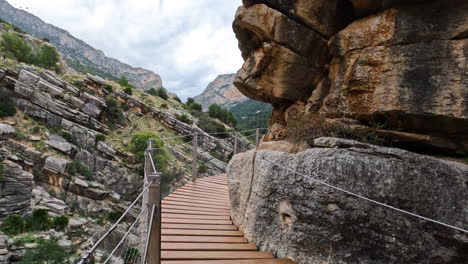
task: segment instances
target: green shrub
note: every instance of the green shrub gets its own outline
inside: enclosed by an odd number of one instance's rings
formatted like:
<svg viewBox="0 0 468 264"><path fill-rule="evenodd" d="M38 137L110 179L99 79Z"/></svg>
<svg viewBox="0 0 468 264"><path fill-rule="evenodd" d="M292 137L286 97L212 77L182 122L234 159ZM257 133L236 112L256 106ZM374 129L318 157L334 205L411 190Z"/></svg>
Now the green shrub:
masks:
<svg viewBox="0 0 468 264"><path fill-rule="evenodd" d="M78 174L83 176L86 177L87 180L94 180L94 174L89 168L87 165L79 161L75 160L68 165L67 171L70 175L74 176Z"/></svg>
<svg viewBox="0 0 468 264"><path fill-rule="evenodd" d="M40 51L38 55L34 56L33 61L34 64L43 67L50 69L56 69L57 64L59 61L59 56L55 48L51 46L47 45L42 45Z"/></svg>
<svg viewBox="0 0 468 264"><path fill-rule="evenodd" d="M32 222L30 227L32 230L39 231L44 231L49 229L51 225L51 222L49 218L47 210L43 209L38 209L33 211L32 218Z"/></svg>
<svg viewBox="0 0 468 264"><path fill-rule="evenodd" d="M120 104L116 99L109 95L105 98L105 102L107 107L105 110L105 113L110 126L114 124L117 124L122 126L126 125L126 123L125 118L123 114L121 105Z"/></svg>
<svg viewBox="0 0 468 264"><path fill-rule="evenodd" d="M175 116L177 120L178 120L184 123L191 125L193 124L193 121L185 114L181 114L183 115L176 114Z"/></svg>
<svg viewBox="0 0 468 264"><path fill-rule="evenodd" d="M97 134L95 137L96 142L104 141L106 140L106 136L102 134Z"/></svg>
<svg viewBox="0 0 468 264"><path fill-rule="evenodd" d="M194 103L195 103L194 99L190 97L188 99L187 97L186 105L190 105Z"/></svg>
<svg viewBox="0 0 468 264"><path fill-rule="evenodd" d="M168 97L167 92L165 88L159 88L158 91L158 96L163 99L166 100L170 97L169 96Z"/></svg>
<svg viewBox="0 0 468 264"><path fill-rule="evenodd" d="M110 92L112 92L114 89L112 85L110 84L106 84L102 87L104 87L104 89Z"/></svg>
<svg viewBox="0 0 468 264"><path fill-rule="evenodd" d="M108 213L107 214L106 218L111 222L115 222L122 216L123 212L121 211L112 211Z"/></svg>
<svg viewBox="0 0 468 264"><path fill-rule="evenodd" d="M2 33L2 39L0 42L0 46L3 52L9 57L13 57L20 62L30 63L32 60L31 47L27 43L27 42L14 33Z"/></svg>
<svg viewBox="0 0 468 264"><path fill-rule="evenodd" d="M123 91L127 94L129 95L133 95L133 89L130 87L125 87Z"/></svg>
<svg viewBox="0 0 468 264"><path fill-rule="evenodd" d="M143 162L145 158L144 156L145 154L145 150L147 149L148 145L148 140L150 139L154 139L154 143L153 147L156 148L160 148L164 147L164 143L160 140L158 136L153 133L149 132L140 132L142 133L138 133L134 134L130 143L130 151L135 155L137 162Z"/></svg>
<svg viewBox="0 0 468 264"><path fill-rule="evenodd" d="M54 218L53 218L52 222L52 226L55 230L59 231L63 231L68 225L69 221L69 218L66 216L59 216Z"/></svg>
<svg viewBox="0 0 468 264"><path fill-rule="evenodd" d="M125 76L121 76L119 80L116 82L122 87L131 87L130 83L129 82L126 78Z"/></svg>
<svg viewBox="0 0 468 264"><path fill-rule="evenodd" d="M30 130L32 134L33 133L36 134L40 132L40 127L38 126L36 126Z"/></svg>
<svg viewBox="0 0 468 264"><path fill-rule="evenodd" d="M7 216L3 223L0 227L0 230L4 233L10 236L12 236L20 234L24 232L26 228L26 224L23 218L20 216L16 214L12 214Z"/></svg>
<svg viewBox="0 0 468 264"><path fill-rule="evenodd" d="M70 133L63 130L61 130L59 134L62 137L67 141L70 141L68 142L72 141L72 135Z"/></svg>
<svg viewBox="0 0 468 264"><path fill-rule="evenodd" d="M148 90L145 92L153 96L158 96L158 93L156 89L152 88Z"/></svg>
<svg viewBox="0 0 468 264"><path fill-rule="evenodd" d="M195 102L189 105L189 109L198 111L202 111L202 105L198 103Z"/></svg>
<svg viewBox="0 0 468 264"><path fill-rule="evenodd" d="M0 90L0 103L1 101L0 108L0 118L16 115L16 108L10 92L5 92L7 91Z"/></svg>
<svg viewBox="0 0 468 264"><path fill-rule="evenodd" d="M124 258L124 264L134 264L138 263L138 258L140 255L140 253L138 249L134 248L129 248L125 251Z"/></svg>
<svg viewBox="0 0 468 264"><path fill-rule="evenodd" d="M173 99L178 102L181 103L182 103L181 99L179 97L175 96L174 95Z"/></svg>
<svg viewBox="0 0 468 264"><path fill-rule="evenodd" d="M199 164L198 167L198 172L202 174L205 173L209 172L208 171L208 169L206 165L202 163L203 164Z"/></svg>
<svg viewBox="0 0 468 264"><path fill-rule="evenodd" d="M226 124L232 126L232 127L236 126L237 122L237 121L233 114L228 110L216 104L213 104L209 106L209 108L208 113L210 117L219 119Z"/></svg>
<svg viewBox="0 0 468 264"><path fill-rule="evenodd" d="M40 239L37 241L38 245L36 248L27 249L24 256L18 264L35 264L39 263L56 264L68 264L69 253L68 253L62 248L58 244L56 240L50 240Z"/></svg>
<svg viewBox="0 0 468 264"><path fill-rule="evenodd" d="M165 103L164 102L161 106L162 109L168 109L168 105Z"/></svg>
<svg viewBox="0 0 468 264"><path fill-rule="evenodd" d="M208 133L223 133L227 132L226 127L218 122L217 122L205 114L204 114L199 117L199 121L197 124L201 129ZM221 137L224 135L220 134L219 134L215 136Z"/></svg>

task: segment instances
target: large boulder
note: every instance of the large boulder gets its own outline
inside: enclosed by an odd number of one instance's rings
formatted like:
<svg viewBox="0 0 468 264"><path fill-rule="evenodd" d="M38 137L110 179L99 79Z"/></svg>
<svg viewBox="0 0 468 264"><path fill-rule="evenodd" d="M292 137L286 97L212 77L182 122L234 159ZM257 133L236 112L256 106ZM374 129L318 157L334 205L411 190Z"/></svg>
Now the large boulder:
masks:
<svg viewBox="0 0 468 264"><path fill-rule="evenodd" d="M288 257L300 263L382 263L467 263L468 255L465 250L468 244L468 237L462 232L409 215L343 192L345 190L372 200L464 229L468 229L468 191L466 183L468 175L468 165L433 158L398 149L374 146L355 141L332 138L318 138L313 144L318 147L295 154L265 150L252 151L234 156L228 167L228 178L234 223L239 226L249 240L259 245L260 250L272 251L279 257ZM331 188L323 183L334 186L343 190Z"/></svg>
<svg viewBox="0 0 468 264"><path fill-rule="evenodd" d="M263 4L257 4L246 7L240 7L237 12L233 27L239 42L239 46L242 52L245 62L234 83L239 90L247 96L270 103L286 103L307 98L312 90L324 76L324 68L328 58L327 40L315 31L289 18L280 12Z"/></svg>
<svg viewBox="0 0 468 264"><path fill-rule="evenodd" d="M328 117L338 117L347 116L356 119L362 123L384 123L388 129L426 135L444 137L445 144L423 144L423 146L449 150L453 153L458 150L468 150L468 80L466 52L468 45L466 37L468 30L468 21L466 17L468 10L468 1L452 1L460 3L455 7L449 8L443 1L430 4L389 9L378 14L364 18L352 24L335 36L329 43L334 57L331 63L329 75L331 82L330 91L320 112Z"/></svg>

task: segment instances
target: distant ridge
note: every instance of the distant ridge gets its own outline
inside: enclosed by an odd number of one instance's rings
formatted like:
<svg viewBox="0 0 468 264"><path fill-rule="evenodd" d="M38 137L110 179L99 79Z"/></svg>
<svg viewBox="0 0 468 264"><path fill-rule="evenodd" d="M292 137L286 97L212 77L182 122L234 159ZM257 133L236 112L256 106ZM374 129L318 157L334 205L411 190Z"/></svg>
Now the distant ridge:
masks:
<svg viewBox="0 0 468 264"><path fill-rule="evenodd" d="M136 68L112 58L105 56L104 52L96 49L62 29L50 24L46 23L36 16L26 11L18 9L14 7L4 0L0 0L0 18L22 29L32 35L38 38L46 38L57 47L67 61L69 66L80 72L90 72L105 78L114 79L124 76L137 88L146 90L152 88L159 88L163 87L161 77L157 74L151 71L140 68Z"/></svg>

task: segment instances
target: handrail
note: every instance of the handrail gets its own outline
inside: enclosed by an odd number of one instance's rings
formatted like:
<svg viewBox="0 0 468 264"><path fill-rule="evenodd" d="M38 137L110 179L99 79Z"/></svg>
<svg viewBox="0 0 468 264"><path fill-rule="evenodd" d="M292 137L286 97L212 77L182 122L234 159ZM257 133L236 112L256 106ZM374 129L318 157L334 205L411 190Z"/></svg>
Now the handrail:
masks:
<svg viewBox="0 0 468 264"><path fill-rule="evenodd" d="M82 258L78 264L86 264L89 262L86 262L93 254L96 250L98 247L111 232L115 230L120 223L126 216L133 207L140 199L143 195L153 183L153 181L146 185L143 190L134 201L127 209L122 215L108 231L98 240L90 250L88 250L86 255L82 257Z"/></svg>

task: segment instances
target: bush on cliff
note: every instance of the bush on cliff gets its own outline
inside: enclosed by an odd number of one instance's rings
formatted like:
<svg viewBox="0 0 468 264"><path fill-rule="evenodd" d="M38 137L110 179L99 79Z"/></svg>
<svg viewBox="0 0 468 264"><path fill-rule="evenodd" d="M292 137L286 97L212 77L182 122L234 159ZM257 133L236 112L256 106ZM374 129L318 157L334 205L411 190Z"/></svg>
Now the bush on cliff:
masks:
<svg viewBox="0 0 468 264"><path fill-rule="evenodd" d="M86 177L87 180L94 180L94 176L95 176L92 170L85 164L79 161L73 160L68 166L67 171L70 175L74 176L78 174L83 176Z"/></svg>
<svg viewBox="0 0 468 264"><path fill-rule="evenodd" d="M185 114L181 114L183 115L176 114L175 116L177 120L178 120L189 125L192 125L193 123L193 121Z"/></svg>
<svg viewBox="0 0 468 264"><path fill-rule="evenodd" d="M66 216L59 216L54 218L53 218L52 222L52 226L55 230L59 231L63 231L68 225L69 221L69 218Z"/></svg>
<svg viewBox="0 0 468 264"><path fill-rule="evenodd" d="M24 232L26 228L26 224L23 218L20 216L16 214L12 214L7 216L3 223L0 227L0 231L1 231L7 235L12 236L20 234Z"/></svg>
<svg viewBox="0 0 468 264"><path fill-rule="evenodd" d="M0 118L16 115L16 108L10 93L9 92L1 91L0 92L0 103L1 101L0 108Z"/></svg>
<svg viewBox="0 0 468 264"><path fill-rule="evenodd" d="M136 133L134 134L130 143L130 151L135 155L137 162L144 162L145 156L145 150L147 149L148 145L148 140L150 139L154 139L153 148L162 148L164 147L164 143L160 140L158 136L153 133L149 132L142 132L140 133Z"/></svg>
<svg viewBox="0 0 468 264"><path fill-rule="evenodd" d="M105 110L106 117L108 121L108 125L112 128L116 125L115 124L123 126L126 125L126 121L124 116L122 110L120 103L114 98L112 96L108 96L105 98L105 102L107 106Z"/></svg>
<svg viewBox="0 0 468 264"><path fill-rule="evenodd" d="M70 254L66 252L63 248L59 246L56 240L50 240L40 239L36 241L38 245L36 248L27 249L25 255L18 264L33 264L37 263L58 264L64 264L71 263L67 259L69 258Z"/></svg>
<svg viewBox="0 0 468 264"><path fill-rule="evenodd" d="M213 118L217 118L226 124L233 127L237 125L237 121L233 113L217 104L213 104L209 106L208 112L209 116Z"/></svg>
<svg viewBox="0 0 468 264"><path fill-rule="evenodd" d="M2 39L0 42L0 46L3 52L7 57L11 57L15 58L18 62L30 63L32 60L31 48L26 41L21 38L17 35L13 33L2 33Z"/></svg>
<svg viewBox="0 0 468 264"><path fill-rule="evenodd" d="M303 115L299 114L290 114L289 116L288 123L287 138L293 141L299 142L300 141L305 141L310 144L312 144L314 139L322 137L333 137L356 140L361 142L379 145L387 145L388 143L385 139L370 131L357 131L344 124L336 123L330 123L323 117L318 114L307 114Z"/></svg>
<svg viewBox="0 0 468 264"><path fill-rule="evenodd" d="M0 182L4 180L3 179L4 175L3 176L4 171L4 167L3 162L0 162Z"/></svg>

